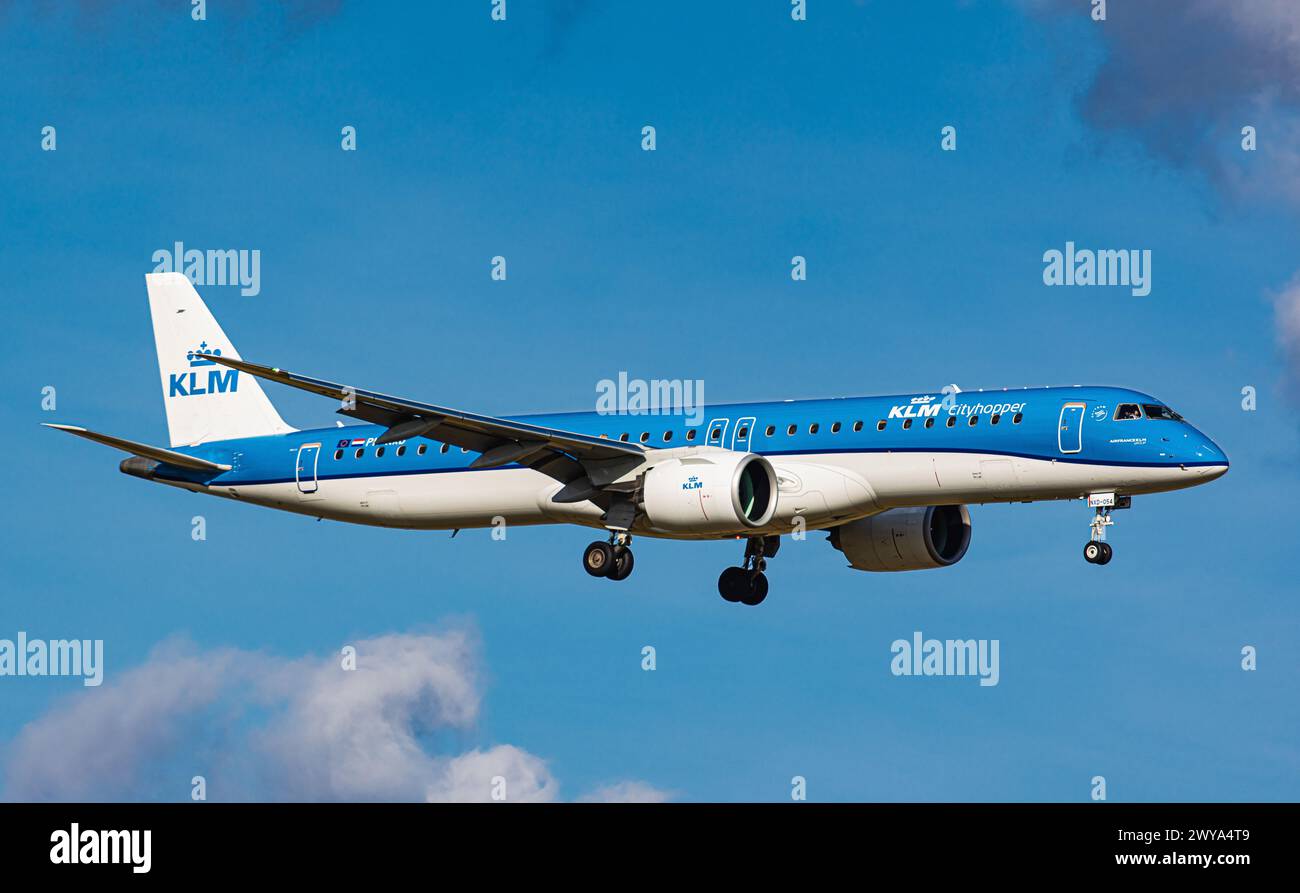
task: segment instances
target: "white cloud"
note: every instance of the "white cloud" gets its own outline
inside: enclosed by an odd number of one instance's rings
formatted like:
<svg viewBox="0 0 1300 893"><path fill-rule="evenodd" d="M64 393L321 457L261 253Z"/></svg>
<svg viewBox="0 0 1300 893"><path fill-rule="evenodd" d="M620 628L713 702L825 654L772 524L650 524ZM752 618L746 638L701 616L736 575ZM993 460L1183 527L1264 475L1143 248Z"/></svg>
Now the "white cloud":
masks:
<svg viewBox="0 0 1300 893"><path fill-rule="evenodd" d="M195 715L211 710L220 697L237 652L217 651L201 655L173 642L156 651L148 664L125 673L115 682L73 696L22 729L6 751L7 797L22 800L114 799L128 798L133 787L141 783L148 766L182 743L189 735L189 723ZM219 714L214 713L209 735L220 736Z"/></svg>
<svg viewBox="0 0 1300 893"><path fill-rule="evenodd" d="M560 789L545 760L511 744L466 748L463 742L475 737L482 698L477 640L471 632L458 628L433 634L386 635L356 642L356 670L343 670L340 655L286 659L233 649L201 650L186 642L172 641L155 650L142 666L107 678L104 685L75 693L23 728L4 752L5 798L15 800L185 800L194 774L205 776L210 800L488 801L502 778L509 803L557 800ZM644 796L653 788L634 781L625 790Z"/></svg>
<svg viewBox="0 0 1300 893"><path fill-rule="evenodd" d="M1300 274L1297 274L1281 291L1274 295L1275 325L1278 339L1287 367L1287 387L1292 398L1300 398Z"/></svg>
<svg viewBox="0 0 1300 893"><path fill-rule="evenodd" d="M580 798L582 802L619 803L663 803L671 799L671 793L657 788L643 781L624 781L599 788Z"/></svg>
<svg viewBox="0 0 1300 893"><path fill-rule="evenodd" d="M1105 44L1108 52L1079 101L1082 118L1097 131L1135 137L1156 159L1201 170L1225 197L1234 200L1276 199L1293 208L1300 207L1300 152L1294 139L1300 131L1300 5L1291 0L1252 0L1238 3L1215 0L1154 0L1109 4L1106 22L1090 21L1091 5L1077 0L1021 0L1028 7L1056 21L1073 20L1080 35L1088 34ZM1247 124L1257 128L1258 146L1255 152L1241 151L1241 128Z"/></svg>
<svg viewBox="0 0 1300 893"><path fill-rule="evenodd" d="M528 803L553 801L558 795L558 784L550 774L544 761L529 753L510 745L500 745L486 751L474 750L447 761L426 791L426 801L431 802L483 802L492 801L499 779L504 781L502 792L506 801Z"/></svg>

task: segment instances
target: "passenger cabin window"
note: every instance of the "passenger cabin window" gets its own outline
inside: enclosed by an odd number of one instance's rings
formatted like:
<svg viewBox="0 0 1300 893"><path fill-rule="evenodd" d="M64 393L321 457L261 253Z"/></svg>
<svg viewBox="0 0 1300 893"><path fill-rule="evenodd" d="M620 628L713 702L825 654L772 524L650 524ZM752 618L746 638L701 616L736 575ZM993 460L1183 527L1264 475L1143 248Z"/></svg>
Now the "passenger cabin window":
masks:
<svg viewBox="0 0 1300 893"><path fill-rule="evenodd" d="M946 426L950 428L955 427L955 417L950 415L946 421Z"/></svg>
<svg viewBox="0 0 1300 893"><path fill-rule="evenodd" d="M769 437L773 436L775 431L775 426L770 425L765 428L765 435Z"/></svg>
<svg viewBox="0 0 1300 893"><path fill-rule="evenodd" d="M1142 415L1140 407L1134 403L1124 403L1118 405L1115 412L1114 420L1129 420L1140 419Z"/></svg>
<svg viewBox="0 0 1300 893"><path fill-rule="evenodd" d="M831 433L835 434L840 432L841 428L841 423L837 421L833 423L831 429Z"/></svg>
<svg viewBox="0 0 1300 893"><path fill-rule="evenodd" d="M934 417L927 417L924 423L924 427L928 429L932 428L934 424Z"/></svg>
<svg viewBox="0 0 1300 893"><path fill-rule="evenodd" d="M355 452L355 458L359 459L362 458L365 452L364 448L358 448Z"/></svg>
<svg viewBox="0 0 1300 893"><path fill-rule="evenodd" d="M978 414L974 414L970 417L968 422L969 426L973 426L977 425L980 418Z"/></svg>
<svg viewBox="0 0 1300 893"><path fill-rule="evenodd" d="M343 457L343 452L340 448L334 452L334 460L339 460Z"/></svg>
<svg viewBox="0 0 1300 893"><path fill-rule="evenodd" d="M991 417L990 421L992 425L996 425L1000 423L1001 413L994 413Z"/></svg>
<svg viewBox="0 0 1300 893"><path fill-rule="evenodd" d="M710 439L716 440L721 438L721 428L714 428L710 433Z"/></svg>
<svg viewBox="0 0 1300 893"><path fill-rule="evenodd" d="M626 431L620 435L619 440L623 442L628 441L629 435Z"/></svg>
<svg viewBox="0 0 1300 893"><path fill-rule="evenodd" d="M1147 419L1178 421L1183 421L1182 417L1177 413L1168 407L1157 404L1143 404Z"/></svg>
<svg viewBox="0 0 1300 893"><path fill-rule="evenodd" d="M406 449L405 444L397 447L396 454L399 458L405 455Z"/></svg>
<svg viewBox="0 0 1300 893"><path fill-rule="evenodd" d="M819 429L819 425L816 423L811 423L808 430L810 434L814 434L818 433Z"/></svg>
<svg viewBox="0 0 1300 893"><path fill-rule="evenodd" d="M877 431L884 431L886 427L886 420L879 420L877 424Z"/></svg>
<svg viewBox="0 0 1300 893"><path fill-rule="evenodd" d="M417 455L423 456L427 451L427 445L421 443L417 448Z"/></svg>
<svg viewBox="0 0 1300 893"><path fill-rule="evenodd" d="M910 419L905 419L902 426L905 431L911 428L913 420L909 418Z"/></svg>
<svg viewBox="0 0 1300 893"><path fill-rule="evenodd" d="M859 420L854 422L853 429L852 429L854 433L860 432L863 428L863 422Z"/></svg>
<svg viewBox="0 0 1300 893"><path fill-rule="evenodd" d="M1023 418L1023 413L1018 412L1013 416L1012 423L1015 424L1020 424Z"/></svg>
<svg viewBox="0 0 1300 893"><path fill-rule="evenodd" d="M673 437L673 431L664 431L663 438L664 442L670 442Z"/></svg>
<svg viewBox="0 0 1300 893"><path fill-rule="evenodd" d="M387 448L381 446L376 449L376 457L382 458L385 454Z"/></svg>
<svg viewBox="0 0 1300 893"><path fill-rule="evenodd" d="M745 426L740 428L737 432L736 436L741 439L747 438L749 432L747 426Z"/></svg>
<svg viewBox="0 0 1300 893"><path fill-rule="evenodd" d="M689 442L695 440L697 432L695 429L689 429L686 434L686 440Z"/></svg>
<svg viewBox="0 0 1300 893"><path fill-rule="evenodd" d="M650 436L648 432L642 432L639 438L640 442L644 443L648 442Z"/></svg>
<svg viewBox="0 0 1300 893"><path fill-rule="evenodd" d="M791 436L796 433L797 427L795 424L788 425L787 434Z"/></svg>

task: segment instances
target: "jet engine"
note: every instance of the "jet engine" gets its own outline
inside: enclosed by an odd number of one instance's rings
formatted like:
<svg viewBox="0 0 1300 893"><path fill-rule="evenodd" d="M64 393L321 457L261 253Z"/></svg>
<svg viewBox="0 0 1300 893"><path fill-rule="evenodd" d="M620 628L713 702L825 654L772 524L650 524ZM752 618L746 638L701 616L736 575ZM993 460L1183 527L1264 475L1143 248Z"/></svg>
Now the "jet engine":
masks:
<svg viewBox="0 0 1300 893"><path fill-rule="evenodd" d="M949 566L959 561L966 553L971 537L970 513L965 505L896 508L830 529L830 541L834 548L842 552L854 569L877 572L917 570Z"/></svg>
<svg viewBox="0 0 1300 893"><path fill-rule="evenodd" d="M652 466L645 474L642 492L643 507L646 518L652 527L663 532L710 534L740 533L768 524L776 510L778 485L776 473L768 460L756 454L724 450L713 451L670 459Z"/></svg>

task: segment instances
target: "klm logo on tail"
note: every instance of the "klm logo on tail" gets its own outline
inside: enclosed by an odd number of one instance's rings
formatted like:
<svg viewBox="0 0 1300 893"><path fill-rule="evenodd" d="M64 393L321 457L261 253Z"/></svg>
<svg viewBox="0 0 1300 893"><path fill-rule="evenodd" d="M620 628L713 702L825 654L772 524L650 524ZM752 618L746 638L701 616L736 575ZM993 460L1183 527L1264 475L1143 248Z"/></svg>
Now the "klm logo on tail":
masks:
<svg viewBox="0 0 1300 893"><path fill-rule="evenodd" d="M222 393L235 393L238 388L238 370L221 368L207 356L222 356L221 348L210 348L205 340L194 350L189 351L186 356L190 370L169 374L168 397L180 397ZM205 379L201 373L193 370L200 367L209 367Z"/></svg>

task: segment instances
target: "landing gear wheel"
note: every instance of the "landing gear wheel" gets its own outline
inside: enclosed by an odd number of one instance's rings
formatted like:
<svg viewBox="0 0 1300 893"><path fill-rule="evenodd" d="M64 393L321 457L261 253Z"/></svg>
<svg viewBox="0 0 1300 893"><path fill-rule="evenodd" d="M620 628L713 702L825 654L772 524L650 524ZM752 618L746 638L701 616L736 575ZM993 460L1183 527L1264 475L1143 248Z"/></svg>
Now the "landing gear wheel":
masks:
<svg viewBox="0 0 1300 893"><path fill-rule="evenodd" d="M741 567L728 567L721 574L718 581L718 589L720 594L726 601L734 603L740 602L748 589L748 572Z"/></svg>
<svg viewBox="0 0 1300 893"><path fill-rule="evenodd" d="M631 549L624 546L615 546L614 551L614 563L608 574L609 579L619 581L626 579L632 572L634 565L634 558Z"/></svg>
<svg viewBox="0 0 1300 893"><path fill-rule="evenodd" d="M768 582L766 576L762 573L756 573L748 580L747 593L740 598L742 603L749 606L755 606L761 603L766 597L768 593Z"/></svg>
<svg viewBox="0 0 1300 893"><path fill-rule="evenodd" d="M614 548L608 543L597 541L590 544L583 553L583 565L585 570L594 577L605 577L611 574L615 566Z"/></svg>
<svg viewBox="0 0 1300 893"><path fill-rule="evenodd" d="M1109 548L1106 544L1096 541L1091 541L1084 546L1084 557L1087 562L1097 564L1104 564L1109 558Z"/></svg>
<svg viewBox="0 0 1300 893"><path fill-rule="evenodd" d="M763 537L755 535L747 538L745 553L741 566L728 568L722 572L718 584L719 592L726 601L754 606L763 602L768 593L768 581L764 574L767 564L767 559L775 556L780 546L780 537L775 535Z"/></svg>
<svg viewBox="0 0 1300 893"><path fill-rule="evenodd" d="M1113 555L1113 551L1111 546L1107 543L1104 542L1100 543L1101 549L1101 554L1097 560L1096 563L1100 565L1104 565L1109 563Z"/></svg>

